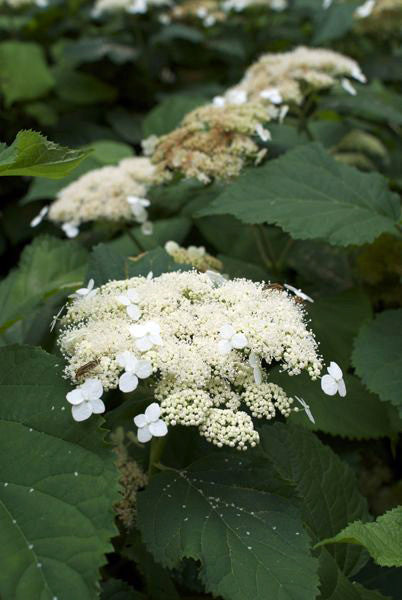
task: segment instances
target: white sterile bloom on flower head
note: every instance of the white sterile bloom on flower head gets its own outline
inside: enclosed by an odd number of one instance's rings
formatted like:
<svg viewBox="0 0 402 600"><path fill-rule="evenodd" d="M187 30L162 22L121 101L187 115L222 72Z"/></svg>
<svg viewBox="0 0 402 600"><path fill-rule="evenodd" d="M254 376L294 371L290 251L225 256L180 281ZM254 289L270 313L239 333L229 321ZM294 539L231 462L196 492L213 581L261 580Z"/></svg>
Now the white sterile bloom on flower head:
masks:
<svg viewBox="0 0 402 600"><path fill-rule="evenodd" d="M137 437L140 442L145 443L149 441L154 437L164 437L168 431L166 424L160 417L161 411L160 407L158 403L153 403L147 407L144 414L140 414L134 417L134 423L138 428Z"/></svg>
<svg viewBox="0 0 402 600"><path fill-rule="evenodd" d="M346 388L345 383L343 377L343 373L341 369L337 363L332 361L327 369L328 373L324 375L321 379L321 387L325 394L330 395L334 395L338 392L341 397L346 396Z"/></svg>
<svg viewBox="0 0 402 600"><path fill-rule="evenodd" d="M353 78L361 82L361 83L365 83L367 82L367 78L366 77L363 73L358 65L357 65L352 68L351 75Z"/></svg>
<svg viewBox="0 0 402 600"><path fill-rule="evenodd" d="M236 105L244 104L247 100L247 92L243 90L235 89L231 90L229 90L226 94L226 98L229 103L232 104L238 104Z"/></svg>
<svg viewBox="0 0 402 600"><path fill-rule="evenodd" d="M353 86L347 78L342 78L341 83L342 88L348 93L351 95L355 96L357 93L356 89Z"/></svg>
<svg viewBox="0 0 402 600"><path fill-rule="evenodd" d="M260 124L257 124L256 129L256 133L260 139L264 142L271 140L271 135L269 131Z"/></svg>
<svg viewBox="0 0 402 600"><path fill-rule="evenodd" d="M212 270L206 270L205 274L211 282L212 283L214 287L220 287L226 283L227 281L227 277L219 273Z"/></svg>
<svg viewBox="0 0 402 600"><path fill-rule="evenodd" d="M249 363L253 371L254 380L257 385L260 385L262 382L262 378L261 361L257 355L252 351L249 356Z"/></svg>
<svg viewBox="0 0 402 600"><path fill-rule="evenodd" d="M212 104L217 107L224 107L226 103L226 101L224 97L222 96L215 96L213 99Z"/></svg>
<svg viewBox="0 0 402 600"><path fill-rule="evenodd" d="M136 219L139 223L144 223L148 218L148 212L145 208L150 206L150 200L136 196L128 196L127 201L131 208L133 214Z"/></svg>
<svg viewBox="0 0 402 600"><path fill-rule="evenodd" d="M325 9L325 10L329 8L332 4L333 0L323 0L323 4L322 5L323 9Z"/></svg>
<svg viewBox="0 0 402 600"><path fill-rule="evenodd" d="M283 98L278 89L276 88L268 88L266 89L261 91L260 93L260 97L264 99L269 100L274 104L278 104L282 103L283 99Z"/></svg>
<svg viewBox="0 0 402 600"><path fill-rule="evenodd" d="M119 388L121 391L126 393L134 391L138 385L138 379L144 379L152 375L152 366L149 361L137 359L133 353L129 351L125 351L117 355L116 359L118 364L125 369L125 373L120 376L119 381Z"/></svg>
<svg viewBox="0 0 402 600"><path fill-rule="evenodd" d="M87 286L82 288L80 288L68 297L79 300L85 298L87 299L92 298L97 292L97 291L94 287L94 279L91 278L88 282Z"/></svg>
<svg viewBox="0 0 402 600"><path fill-rule="evenodd" d="M358 18L365 18L369 16L372 12L375 6L375 0L367 0L366 2L357 8L355 12L355 16Z"/></svg>
<svg viewBox="0 0 402 600"><path fill-rule="evenodd" d="M89 418L93 414L99 414L105 412L105 406L101 398L103 391L102 383L97 379L86 379L83 384L67 394L66 398L69 403L72 404L72 416L75 421L83 421Z"/></svg>
<svg viewBox="0 0 402 600"><path fill-rule="evenodd" d="M295 399L300 403L304 410L309 420L314 424L315 424L315 420L311 412L309 405L301 398L297 396L295 396Z"/></svg>
<svg viewBox="0 0 402 600"><path fill-rule="evenodd" d="M220 337L222 338L219 342L218 346L220 354L226 354L230 353L232 349L242 349L246 347L248 343L246 336L242 333L238 333L231 324L225 323L220 329Z"/></svg>
<svg viewBox="0 0 402 600"><path fill-rule="evenodd" d="M37 216L33 218L30 224L31 228L37 227L43 220L47 214L49 210L49 206L46 206L42 208Z"/></svg>
<svg viewBox="0 0 402 600"><path fill-rule="evenodd" d="M136 338L135 343L137 348L142 352L148 351L155 345L162 345L162 340L160 334L160 328L159 324L154 321L148 321L142 324L135 325L129 326L129 331L134 338Z"/></svg>
<svg viewBox="0 0 402 600"><path fill-rule="evenodd" d="M126 311L129 317L134 320L138 320L141 316L141 312L140 308L136 304L139 300L139 296L136 290L131 288L127 290L124 294L120 294L117 298L118 302L126 307Z"/></svg>
<svg viewBox="0 0 402 600"><path fill-rule="evenodd" d="M295 287L285 283L284 286L286 289L294 293L295 295L303 300L313 303L314 301L311 297L304 293L301 289L295 288Z"/></svg>
<svg viewBox="0 0 402 600"><path fill-rule="evenodd" d="M64 232L68 238L72 238L76 237L79 233L79 228L76 223L71 222L67 222L62 224L61 228Z"/></svg>

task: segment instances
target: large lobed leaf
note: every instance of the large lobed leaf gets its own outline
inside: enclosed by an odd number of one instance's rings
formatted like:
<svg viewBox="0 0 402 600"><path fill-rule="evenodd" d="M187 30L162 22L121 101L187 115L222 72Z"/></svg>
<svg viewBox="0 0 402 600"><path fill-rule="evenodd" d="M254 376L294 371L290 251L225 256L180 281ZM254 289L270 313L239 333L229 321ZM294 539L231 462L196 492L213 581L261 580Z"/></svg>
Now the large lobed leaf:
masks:
<svg viewBox="0 0 402 600"><path fill-rule="evenodd" d="M396 406L402 417L402 400L401 396L402 374L402 309L388 310L380 314L372 321L362 327L356 340L353 355L353 363L359 376L370 391L377 393L382 400L389 401Z"/></svg>
<svg viewBox="0 0 402 600"><path fill-rule="evenodd" d="M400 214L400 208L398 196L390 192L385 178L378 174L367 174L335 161L317 142L294 149L261 167L247 171L230 185L207 207L200 214L204 215L221 214L231 214L245 223L269 223L278 225L296 239L312 239L321 238L334 245L346 246L371 242L383 232L394 230Z"/></svg>
<svg viewBox="0 0 402 600"><path fill-rule="evenodd" d="M402 505L379 517L376 522L368 523L363 523L360 521L353 522L333 537L324 540L318 545L341 543L357 544L364 546L379 565L387 567L402 567Z"/></svg>
<svg viewBox="0 0 402 600"><path fill-rule="evenodd" d="M111 550L110 539L116 532L112 507L118 496L117 474L112 453L103 443L103 432L99 429L100 417L94 417L89 421L79 424L73 421L65 399L69 386L63 379L58 360L40 349L12 346L0 350L0 451L2 459L0 469L0 535L2 542L0 549L0 593L2 597L18 600L36 599L45 600L89 600L98 597L97 583L99 567L105 562L104 554Z"/></svg>
<svg viewBox="0 0 402 600"><path fill-rule="evenodd" d="M0 145L0 175L7 176L15 175L34 176L41 176L53 179L58 179L67 175L83 160L90 154L91 150L75 150L55 144L39 133L32 131L20 131L11 145L7 148L4 144Z"/></svg>

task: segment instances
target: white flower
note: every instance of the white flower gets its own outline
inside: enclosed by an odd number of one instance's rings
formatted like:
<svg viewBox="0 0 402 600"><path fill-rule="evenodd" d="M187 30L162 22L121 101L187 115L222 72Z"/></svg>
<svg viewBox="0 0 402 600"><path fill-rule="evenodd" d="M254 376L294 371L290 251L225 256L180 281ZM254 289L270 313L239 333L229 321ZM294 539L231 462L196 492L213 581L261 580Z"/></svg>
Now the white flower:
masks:
<svg viewBox="0 0 402 600"><path fill-rule="evenodd" d="M284 286L286 289L292 292L298 297L305 301L307 301L313 303L314 301L311 297L306 294L300 289L294 287L289 284L284 283Z"/></svg>
<svg viewBox="0 0 402 600"><path fill-rule="evenodd" d="M213 99L212 104L217 107L224 107L226 103L225 98L222 96L215 96Z"/></svg>
<svg viewBox="0 0 402 600"><path fill-rule="evenodd" d="M153 154L157 145L159 137L155 135L152 135L141 141L141 144L143 152L145 156L149 156Z"/></svg>
<svg viewBox="0 0 402 600"><path fill-rule="evenodd" d="M49 208L50 207L46 206L42 208L37 216L33 218L30 224L31 227L37 227L43 220L47 214L49 210Z"/></svg>
<svg viewBox="0 0 402 600"><path fill-rule="evenodd" d="M366 2L357 8L355 12L355 16L358 18L365 18L369 16L372 12L375 6L375 0L367 0Z"/></svg>
<svg viewBox="0 0 402 600"><path fill-rule="evenodd" d="M323 4L322 5L323 9L325 9L325 10L329 8L332 4L333 0L323 0Z"/></svg>
<svg viewBox="0 0 402 600"><path fill-rule="evenodd" d="M64 232L68 238L72 238L76 237L79 233L79 227L73 222L68 222L62 224L61 228Z"/></svg>
<svg viewBox="0 0 402 600"><path fill-rule="evenodd" d="M348 93L351 95L355 96L357 94L356 90L347 78L342 78L341 83L342 88Z"/></svg>
<svg viewBox="0 0 402 600"><path fill-rule="evenodd" d="M289 106L288 105L284 105L280 107L278 115L278 119L279 123L282 123L287 114L289 110Z"/></svg>
<svg viewBox="0 0 402 600"><path fill-rule="evenodd" d="M330 362L330 366L327 368L328 374L324 375L321 379L321 387L325 394L330 395L334 395L338 392L341 397L346 396L346 388L344 380L342 371L338 364L334 362Z"/></svg>
<svg viewBox="0 0 402 600"><path fill-rule="evenodd" d="M309 420L314 424L315 424L315 420L311 412L309 405L301 398L297 396L295 396L295 399L300 403L304 410Z"/></svg>
<svg viewBox="0 0 402 600"><path fill-rule="evenodd" d="M237 333L231 325L227 323L223 325L220 329L220 335L222 339L219 342L218 346L220 354L226 354L230 353L233 348L238 349L242 349L246 347L248 343L246 336L242 333Z"/></svg>
<svg viewBox="0 0 402 600"><path fill-rule="evenodd" d="M153 321L148 321L143 324L129 326L129 330L132 336L136 339L135 343L137 348L142 352L149 350L155 345L161 345L162 343L160 332L160 328L159 324Z"/></svg>
<svg viewBox="0 0 402 600"><path fill-rule="evenodd" d="M118 296L117 297L118 302L126 307L126 311L130 318L134 320L138 320L141 316L141 312L140 308L136 304L139 300L139 295L135 289L128 289L126 293Z"/></svg>
<svg viewBox="0 0 402 600"><path fill-rule="evenodd" d="M148 218L148 212L145 208L150 206L150 200L136 196L128 196L127 201L131 208L133 214L136 219L138 223L145 223Z"/></svg>
<svg viewBox="0 0 402 600"><path fill-rule="evenodd" d="M283 102L283 99L281 94L277 88L269 88L265 89L260 92L260 97L264 99L269 100L274 104L279 104Z"/></svg>
<svg viewBox="0 0 402 600"><path fill-rule="evenodd" d="M105 406L101 398L103 391L102 383L97 379L86 379L84 383L80 386L66 395L66 399L72 406L72 416L75 421L83 421L89 418L93 414L99 414L105 412Z"/></svg>
<svg viewBox="0 0 402 600"><path fill-rule="evenodd" d="M239 105L244 104L247 100L247 92L244 90L230 90L226 93L226 97L229 103Z"/></svg>
<svg viewBox="0 0 402 600"><path fill-rule="evenodd" d="M256 129L256 133L260 138L263 142L267 142L267 141L271 140L271 135L269 131L260 124L257 124Z"/></svg>
<svg viewBox="0 0 402 600"><path fill-rule="evenodd" d="M119 381L119 388L121 391L126 393L134 391L138 385L138 379L144 379L148 377L152 374L152 366L150 362L146 360L138 360L133 353L128 350L117 355L116 359L118 364L125 369L125 373L120 376Z"/></svg>
<svg viewBox="0 0 402 600"><path fill-rule="evenodd" d="M141 230L144 236L145 235L152 235L154 229L153 226L152 222L148 221L145 221L141 226Z"/></svg>
<svg viewBox="0 0 402 600"><path fill-rule="evenodd" d="M367 82L367 78L366 77L362 72L359 66L357 65L352 68L351 75L353 78L361 82L361 83L365 83Z"/></svg>
<svg viewBox="0 0 402 600"><path fill-rule="evenodd" d="M142 14L146 13L147 9L147 1L145 0L133 0L132 4L127 8L127 11L132 14Z"/></svg>
<svg viewBox="0 0 402 600"><path fill-rule="evenodd" d="M154 437L162 437L166 435L168 431L166 424L160 417L161 411L159 404L153 403L147 407L144 414L140 414L134 417L134 423L138 428L137 437L140 442L145 443L149 441Z"/></svg>
<svg viewBox="0 0 402 600"><path fill-rule="evenodd" d="M211 282L212 283L214 287L220 287L226 283L227 283L227 279L221 274L212 270L206 270L205 274Z"/></svg>
<svg viewBox="0 0 402 600"><path fill-rule="evenodd" d="M174 241L167 241L164 246L165 250L169 255L173 255L180 250L180 248L179 244Z"/></svg>
<svg viewBox="0 0 402 600"><path fill-rule="evenodd" d="M91 298L92 297L97 293L97 289L93 289L94 287L94 279L90 279L88 282L87 287L84 287L77 290L72 294L69 297L77 300L86 298L87 299Z"/></svg>
<svg viewBox="0 0 402 600"><path fill-rule="evenodd" d="M262 379L261 362L257 355L252 351L249 356L249 363L253 370L254 380L257 385L259 385L262 383Z"/></svg>
<svg viewBox="0 0 402 600"><path fill-rule="evenodd" d="M209 15L204 19L203 24L207 27L213 26L216 22L216 18L212 15Z"/></svg>
<svg viewBox="0 0 402 600"><path fill-rule="evenodd" d="M287 7L287 0L271 0L270 6L272 10L276 11L280 11L278 12L285 10Z"/></svg>
<svg viewBox="0 0 402 600"><path fill-rule="evenodd" d="M147 275L146 279L148 280L146 281L149 281L153 279L153 273L151 270Z"/></svg>

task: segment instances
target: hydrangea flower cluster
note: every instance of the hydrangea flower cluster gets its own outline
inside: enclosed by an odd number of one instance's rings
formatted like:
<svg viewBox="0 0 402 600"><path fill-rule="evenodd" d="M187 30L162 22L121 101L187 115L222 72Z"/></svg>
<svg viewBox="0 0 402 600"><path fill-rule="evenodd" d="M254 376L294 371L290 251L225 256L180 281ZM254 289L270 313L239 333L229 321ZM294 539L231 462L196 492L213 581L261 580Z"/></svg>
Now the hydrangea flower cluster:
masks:
<svg viewBox="0 0 402 600"><path fill-rule="evenodd" d="M260 146L260 141L266 141L268 132L263 128L263 124L277 117L277 109L273 106L263 106L261 102L246 102L241 96L233 95L229 102L220 103L218 98L214 104L209 104L196 109L185 116L178 128L158 139L153 148L152 161L163 178L169 179L174 172L180 172L189 178L193 177L204 183L209 183L213 178L227 179L237 176L245 165L251 162L258 163L267 151Z"/></svg>
<svg viewBox="0 0 402 600"><path fill-rule="evenodd" d="M148 12L149 8L170 4L170 0L97 0L92 11L92 15L95 17L102 15L104 13L120 11L125 11L131 14L143 14Z"/></svg>
<svg viewBox="0 0 402 600"><path fill-rule="evenodd" d="M352 94L350 79L365 82L366 80L357 62L350 58L331 50L316 48L299 47L292 51L283 53L269 53L261 56L259 60L247 69L243 78L237 85L227 91L224 98L228 98L235 93L245 95L248 101L256 102L260 101L268 103L280 104L289 103L301 104L308 90L316 90L327 89L339 83Z"/></svg>
<svg viewBox="0 0 402 600"><path fill-rule="evenodd" d="M125 158L116 166L107 166L90 171L61 190L49 209L48 214L48 219L61 226L68 237L75 237L79 232L79 226L84 223L99 220L119 222L136 222L142 225L144 234L152 232L148 218L147 209L151 203L145 197L149 187L155 180L155 169L148 159L144 157ZM39 224L34 220L31 225Z"/></svg>
<svg viewBox="0 0 402 600"><path fill-rule="evenodd" d="M199 247L194 246L182 247L176 242L172 241L168 241L165 245L166 252L179 264L186 264L191 265L199 271L204 272L209 271L209 270L218 272L222 270L223 266L220 260L208 254L203 246Z"/></svg>
<svg viewBox="0 0 402 600"><path fill-rule="evenodd" d="M291 376L306 371L313 380L319 377L322 367L313 333L307 328L303 306L285 291L244 279L215 281L207 274L191 271L168 273L151 279L142 277L110 282L86 294L73 299L67 310L58 342L67 363L64 374L73 382L81 385L67 397L74 407L85 403L78 416L101 411L99 385L105 390L120 388L124 393L135 390L141 379L152 385L155 401L143 414L136 417L140 440L147 441L152 437L166 435L168 425L195 426L206 439L219 447L226 445L243 450L258 443L258 434L254 428L252 417L270 419L279 414L286 416L299 409L280 387L269 381L269 366L277 364ZM330 372L339 385L339 373L332 368ZM326 380L326 385L333 392L334 384Z"/></svg>
<svg viewBox="0 0 402 600"><path fill-rule="evenodd" d="M224 21L230 13L234 12L236 13L241 12L249 8L260 7L264 9L268 7L272 10L277 11L283 11L287 6L287 0L185 0L185 1L174 5L170 11L164 17L163 22L168 23L175 20L184 20L193 18L201 21L204 26L209 27L218 22Z"/></svg>

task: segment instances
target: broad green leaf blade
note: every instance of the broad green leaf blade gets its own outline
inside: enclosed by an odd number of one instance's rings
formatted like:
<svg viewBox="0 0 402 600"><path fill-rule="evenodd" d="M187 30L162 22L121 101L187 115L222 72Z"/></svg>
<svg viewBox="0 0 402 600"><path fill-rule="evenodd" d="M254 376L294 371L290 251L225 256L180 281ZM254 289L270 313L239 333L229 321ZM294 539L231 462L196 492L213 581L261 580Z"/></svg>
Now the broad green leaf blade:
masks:
<svg viewBox="0 0 402 600"><path fill-rule="evenodd" d="M90 154L91 150L75 150L55 144L39 133L32 131L20 131L17 135L13 143L6 149L0 148L0 175L7 176L15 175L22 176L41 176L53 179L58 179L67 175L83 160Z"/></svg>
<svg viewBox="0 0 402 600"><path fill-rule="evenodd" d="M53 297L62 291L66 296L82 285L86 269L87 251L76 242L56 239L49 236L40 236L30 245L25 248L21 256L19 267L0 282L0 334L17 321L30 315L32 310L47 299Z"/></svg>
<svg viewBox="0 0 402 600"><path fill-rule="evenodd" d="M102 592L100 598L102 600L147 600L147 598L141 593L133 589L125 582L120 580L114 579L110 579L102 585Z"/></svg>
<svg viewBox="0 0 402 600"><path fill-rule="evenodd" d="M234 458L219 461L214 465L214 459L210 458L193 464L187 471L166 471L153 478L147 489L138 495L138 524L146 544L157 560L169 567L177 565L183 557L190 557L200 561L202 566L201 574L207 590L227 600L242 600L249 598L255 600L281 600L312 600L317 594L316 560L310 556L308 537L305 533L298 511L292 501L276 493L254 488L242 460Z"/></svg>
<svg viewBox="0 0 402 600"><path fill-rule="evenodd" d="M303 518L313 539L317 541L334 534L353 519L368 517L367 504L359 492L354 474L348 466L339 459L337 455L321 443L315 435L308 431L288 424L276 424L272 426L264 426L261 433L261 450L266 457L276 468L282 477L295 485L302 502ZM360 549L352 546L334 547L331 552L341 570L347 575L353 574L364 564L365 559Z"/></svg>
<svg viewBox="0 0 402 600"><path fill-rule="evenodd" d="M205 209L201 211L200 215L231 214L245 223L269 223L278 225L296 239L324 239L330 244L343 246L361 244L372 241L382 233L394 230L400 214L399 198L389 191L385 178L378 174L365 174L352 167L336 162L317 142L304 146L300 146L264 166L246 171Z"/></svg>
<svg viewBox="0 0 402 600"><path fill-rule="evenodd" d="M98 597L97 583L99 567L105 562L105 553L113 549L109 541L116 533L112 506L118 497L118 475L114 466L113 454L103 441L104 432L99 429L100 417L79 424L73 421L65 396L70 387L63 379L59 360L39 349L13 346L0 350L0 450L2 458L0 470L0 535L2 542L0 549L0 592L2 597L18 600L36 599L45 600L90 600Z"/></svg>
<svg viewBox="0 0 402 600"><path fill-rule="evenodd" d="M143 124L143 134L145 138L151 135L155 135L160 136L168 133L177 127L183 119L185 115L206 102L205 98L201 97L187 96L176 95L167 99L150 111L150 112L145 118Z"/></svg>
<svg viewBox="0 0 402 600"><path fill-rule="evenodd" d="M12 41L5 41L0 44L0 91L4 96L7 107L17 100L30 100L35 99L44 95L54 86L54 79L50 70L47 65L42 48L37 44L28 42Z"/></svg>
<svg viewBox="0 0 402 600"><path fill-rule="evenodd" d="M396 508L387 512L372 523L363 523L359 521L354 522L349 525L332 538L328 538L319 543L318 546L326 544L345 543L362 545L366 548L372 557L380 566L391 567L402 567L402 505Z"/></svg>
<svg viewBox="0 0 402 600"><path fill-rule="evenodd" d="M356 340L352 358L357 373L370 391L377 393L382 400L389 401L397 407L402 417L402 399L401 395L402 377L402 309L384 311L369 323L363 326Z"/></svg>

